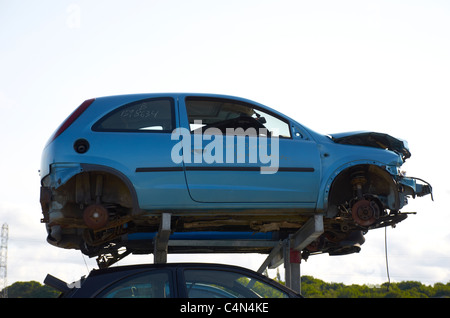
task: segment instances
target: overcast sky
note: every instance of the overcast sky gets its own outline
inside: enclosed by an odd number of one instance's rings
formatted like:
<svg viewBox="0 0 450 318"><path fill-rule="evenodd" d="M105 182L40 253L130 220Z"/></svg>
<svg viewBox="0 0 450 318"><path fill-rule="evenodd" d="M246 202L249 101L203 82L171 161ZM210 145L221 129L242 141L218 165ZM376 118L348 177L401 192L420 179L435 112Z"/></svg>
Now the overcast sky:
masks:
<svg viewBox="0 0 450 318"><path fill-rule="evenodd" d="M133 93L178 91L229 94L251 99L281 111L317 132L328 133L358 130L370 130L384 132L408 140L412 155L404 167L408 175L422 178L433 184L435 201L429 197L412 200L403 211L418 211L395 228L386 229L391 281L415 280L430 284L450 281L450 212L446 201L450 198L448 162L450 155L448 136L448 116L446 110L450 105L450 2L446 0L362 1L247 0L205 1L124 1L0 0L0 133L1 143L0 224L9 223L8 282L35 280L42 282L48 272L67 281L74 281L96 266L95 259L84 258L80 251L59 249L48 244L39 203L39 170L41 152L51 133L85 99L100 96ZM379 284L387 281L383 228L368 233L360 254L335 257L324 255L312 257L301 265L301 273L328 281L364 284ZM265 259L264 255L220 255L169 255L169 261L203 261L236 264L256 270ZM118 264L153 262L153 255L127 257Z"/></svg>

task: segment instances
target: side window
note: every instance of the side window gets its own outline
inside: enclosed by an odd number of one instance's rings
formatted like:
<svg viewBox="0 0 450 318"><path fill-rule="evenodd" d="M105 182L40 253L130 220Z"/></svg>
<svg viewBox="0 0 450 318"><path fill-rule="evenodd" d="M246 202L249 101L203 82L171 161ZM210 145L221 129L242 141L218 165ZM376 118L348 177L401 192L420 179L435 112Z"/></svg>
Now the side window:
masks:
<svg viewBox="0 0 450 318"><path fill-rule="evenodd" d="M188 298L274 298L286 298L289 296L285 292L258 279L244 275L238 272L234 272L217 270L206 270L188 269L184 271Z"/></svg>
<svg viewBox="0 0 450 318"><path fill-rule="evenodd" d="M93 131L124 132L171 132L175 129L174 106L173 100L168 98L162 98L158 99L149 99L136 102L123 106L111 112L98 121L93 127Z"/></svg>
<svg viewBox="0 0 450 318"><path fill-rule="evenodd" d="M169 277L169 272L158 270L134 275L123 279L109 287L98 295L97 298L170 298L171 296L172 286Z"/></svg>
<svg viewBox="0 0 450 318"><path fill-rule="evenodd" d="M258 136L273 136L285 138L291 138L289 123L277 117L255 107L253 105L232 100L189 97L186 100L186 106L191 133L196 133L201 132L207 134L238 135L243 134L252 135L251 131Z"/></svg>

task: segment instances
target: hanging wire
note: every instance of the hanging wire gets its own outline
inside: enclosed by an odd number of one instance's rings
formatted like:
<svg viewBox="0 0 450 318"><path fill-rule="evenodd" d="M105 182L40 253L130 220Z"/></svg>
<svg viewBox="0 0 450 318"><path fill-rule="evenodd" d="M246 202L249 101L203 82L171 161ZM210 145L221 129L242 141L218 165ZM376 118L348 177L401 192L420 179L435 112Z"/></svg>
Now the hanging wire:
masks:
<svg viewBox="0 0 450 318"><path fill-rule="evenodd" d="M387 243L387 225L385 228L385 254L386 268L387 276L388 280L387 291L389 291L390 283L390 278L389 269L388 260Z"/></svg>

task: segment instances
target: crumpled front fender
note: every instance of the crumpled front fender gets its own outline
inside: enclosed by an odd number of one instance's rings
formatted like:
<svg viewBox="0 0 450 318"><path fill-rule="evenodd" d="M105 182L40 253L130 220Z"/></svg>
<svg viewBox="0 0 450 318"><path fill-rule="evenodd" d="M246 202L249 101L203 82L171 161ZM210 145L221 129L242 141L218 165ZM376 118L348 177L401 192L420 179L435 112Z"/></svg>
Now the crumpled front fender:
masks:
<svg viewBox="0 0 450 318"><path fill-rule="evenodd" d="M382 201L384 208L393 211L400 211L408 202L408 197L420 197L428 194L432 194L432 188L429 183L418 178L408 177L401 174L399 170L399 165L386 165L379 162L371 161L355 161L342 166L331 175L323 192L324 198L324 209L328 217L335 217L339 211L338 206L344 202L348 202L355 195L352 189L352 171L359 167L364 171L364 167L368 167L366 173L367 182L366 187L369 194L374 195Z"/></svg>

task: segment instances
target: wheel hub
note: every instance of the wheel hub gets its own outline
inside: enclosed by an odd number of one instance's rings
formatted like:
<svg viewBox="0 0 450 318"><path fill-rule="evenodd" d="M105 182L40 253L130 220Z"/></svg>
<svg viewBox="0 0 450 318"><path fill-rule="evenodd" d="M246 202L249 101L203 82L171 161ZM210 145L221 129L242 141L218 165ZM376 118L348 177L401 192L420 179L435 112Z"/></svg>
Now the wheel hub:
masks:
<svg viewBox="0 0 450 318"><path fill-rule="evenodd" d="M362 226L370 226L379 218L380 214L380 209L377 203L373 201L363 199L359 201L354 204L351 210L352 212L352 216L356 223Z"/></svg>
<svg viewBox="0 0 450 318"><path fill-rule="evenodd" d="M108 219L109 215L107 209L101 205L97 204L94 204L89 206L85 209L83 213L83 217L84 221L88 227L94 230L97 230L102 228L105 227L108 222Z"/></svg>

